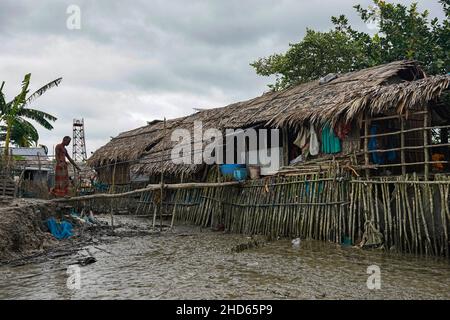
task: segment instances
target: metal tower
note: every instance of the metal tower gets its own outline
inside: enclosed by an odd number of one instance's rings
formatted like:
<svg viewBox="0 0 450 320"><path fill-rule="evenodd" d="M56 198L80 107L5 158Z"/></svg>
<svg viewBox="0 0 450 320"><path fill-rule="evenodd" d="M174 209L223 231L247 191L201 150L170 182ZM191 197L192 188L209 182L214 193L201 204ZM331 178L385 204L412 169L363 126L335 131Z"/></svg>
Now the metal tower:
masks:
<svg viewBox="0 0 450 320"><path fill-rule="evenodd" d="M73 142L72 151L72 159L76 162L82 162L86 160L87 160L86 146L85 142L84 119L74 119L73 122L73 135L72 144Z"/></svg>

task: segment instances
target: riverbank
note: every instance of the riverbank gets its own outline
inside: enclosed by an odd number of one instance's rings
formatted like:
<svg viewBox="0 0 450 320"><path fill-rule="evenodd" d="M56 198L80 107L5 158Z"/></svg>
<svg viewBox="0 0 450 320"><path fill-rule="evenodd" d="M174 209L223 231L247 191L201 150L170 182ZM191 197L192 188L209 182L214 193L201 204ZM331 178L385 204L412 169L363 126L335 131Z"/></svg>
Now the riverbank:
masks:
<svg viewBox="0 0 450 320"><path fill-rule="evenodd" d="M390 253L379 250L365 250L324 241L304 240L292 243L290 238L269 241L264 237L252 237L224 232L215 232L207 228L189 225L177 225L170 231L167 222L163 222L163 232L151 231L152 219L148 217L114 216L114 229L110 225L110 215L99 215L100 226L88 228L75 224L75 234L73 238L60 241L53 240L40 223L53 214L65 214L48 202L37 200L2 200L0 226L2 246L6 244L9 249L8 257L0 267L0 299L450 299L448 280L450 276L450 262L444 258L417 256L409 254ZM76 263L80 267L81 285L79 289L72 289L67 286L68 268ZM368 267L379 266L381 285L380 289L371 290L368 286ZM83 265L85 259L92 259L94 263ZM7 226L9 231L6 241L4 230ZM27 236L18 236L18 232L28 232Z"/></svg>
<svg viewBox="0 0 450 320"><path fill-rule="evenodd" d="M121 223L118 219L113 228L108 222L108 218L99 216L99 224L87 224L75 219L69 213L71 208L51 201L35 199L17 199L9 197L0 197L0 264L22 265L50 260L63 256L73 255L85 246L108 241L112 237L121 238L125 237L142 236L152 234L147 225ZM73 236L63 240L56 240L48 230L45 222L49 217L69 221L73 226Z"/></svg>
<svg viewBox="0 0 450 320"><path fill-rule="evenodd" d="M59 243L52 237L50 233L44 232L45 228L44 221L50 217L56 215L57 206L48 201L35 199L19 199L7 197L0 197L0 263L6 262L42 252L55 246Z"/></svg>

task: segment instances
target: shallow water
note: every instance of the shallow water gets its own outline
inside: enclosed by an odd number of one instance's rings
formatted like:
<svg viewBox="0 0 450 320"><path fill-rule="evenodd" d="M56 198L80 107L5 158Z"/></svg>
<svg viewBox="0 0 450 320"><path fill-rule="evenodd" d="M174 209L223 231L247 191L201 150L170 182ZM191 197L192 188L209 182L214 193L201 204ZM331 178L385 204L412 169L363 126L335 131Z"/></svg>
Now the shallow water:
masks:
<svg viewBox="0 0 450 320"><path fill-rule="evenodd" d="M450 299L450 261L442 259L389 254L377 251L367 251L323 242L302 240L299 247L294 247L289 240L281 240L268 243L263 246L238 253L231 252L232 247L248 240L245 236L202 231L193 227L178 227L176 232L142 237L114 238L110 242L87 247L76 256L60 258L45 262L16 267L6 266L0 267L0 299L355 299ZM88 251L98 262L80 268L80 289L68 289L67 284L67 266L82 256L88 256ZM367 286L367 268L372 265L380 266L381 289L371 291Z"/></svg>

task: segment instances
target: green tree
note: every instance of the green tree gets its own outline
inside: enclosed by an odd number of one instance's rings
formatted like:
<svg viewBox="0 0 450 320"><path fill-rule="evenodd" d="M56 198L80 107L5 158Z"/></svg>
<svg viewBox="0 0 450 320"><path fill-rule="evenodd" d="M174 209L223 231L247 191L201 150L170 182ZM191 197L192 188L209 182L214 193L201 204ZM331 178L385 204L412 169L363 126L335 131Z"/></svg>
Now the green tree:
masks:
<svg viewBox="0 0 450 320"><path fill-rule="evenodd" d="M303 40L296 44L291 44L289 50L284 54L276 54L272 55L267 58L262 58L251 64L256 70L258 74L265 76L276 75L276 83L268 86L274 89L278 90L298 83L311 81L329 73L334 73L352 71L368 66L368 62L364 53L364 48L347 33L341 30L332 30L328 32L319 32L308 29Z"/></svg>
<svg viewBox="0 0 450 320"><path fill-rule="evenodd" d="M420 61L425 69L429 74L437 74L446 72L449 65L448 56L449 47L448 46L448 0L441 1L445 12L447 9L447 19L441 23L437 18L429 21L429 11L419 12L416 3L411 4L410 7L400 4L393 4L380 0L374 0L375 6L365 9L358 5L355 8L364 22L372 22L377 24L379 29L376 40L378 44L380 63L385 63L405 59L412 59ZM447 28L444 27L447 22Z"/></svg>
<svg viewBox="0 0 450 320"><path fill-rule="evenodd" d="M260 58L251 64L259 75L266 76L275 76L276 82L268 86L275 90L279 90L296 84L313 80L331 73L348 72L403 59L414 59L420 61L425 69L430 74L438 74L447 72L450 65L449 54L450 31L449 16L450 0L440 0L447 18L442 21L436 19L430 20L428 11L419 12L417 4L413 4L408 7L401 4L393 4L378 0L374 0L374 6L365 9L358 5L354 7L363 21L367 23L375 23L378 27L378 32L372 36L366 33L355 30L349 25L348 20L344 15L337 17L332 17L333 29L327 32L319 32L308 29L304 38L299 43L291 44L289 49L284 54L275 54L265 58Z"/></svg>
<svg viewBox="0 0 450 320"><path fill-rule="evenodd" d="M27 119L33 120L48 130L54 129L50 122L51 121L56 121L57 118L45 112L36 109L28 108L29 104L42 95L49 89L58 85L62 81L62 77L48 83L29 96L28 93L28 89L30 82L31 74L27 74L24 78L21 91L13 100L7 103L3 93L4 81L0 88L0 121L4 123L4 139L5 143L4 154L8 156L10 142L13 141L17 144L26 144L32 141L36 143L38 138L37 131L33 125L26 120Z"/></svg>

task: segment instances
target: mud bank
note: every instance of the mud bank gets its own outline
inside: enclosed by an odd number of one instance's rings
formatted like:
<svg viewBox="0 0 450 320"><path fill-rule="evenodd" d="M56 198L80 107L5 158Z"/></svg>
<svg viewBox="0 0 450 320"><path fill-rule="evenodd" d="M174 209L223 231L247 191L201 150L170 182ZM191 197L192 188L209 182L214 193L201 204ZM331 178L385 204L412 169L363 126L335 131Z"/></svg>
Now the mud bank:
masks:
<svg viewBox="0 0 450 320"><path fill-rule="evenodd" d="M57 241L53 239L50 233L45 232L44 221L55 214L57 210L57 206L48 201L42 200L16 199L8 197L0 197L0 263L10 260L17 259L34 253L41 252L57 244Z"/></svg>
<svg viewBox="0 0 450 320"><path fill-rule="evenodd" d="M123 237L143 236L151 234L147 225L140 226L122 223L118 219L112 228L107 217L98 216L100 223L96 225L89 225L73 218L69 213L71 208L51 201L35 199L16 199L8 197L0 197L0 265L10 264L19 265L49 260L60 257L74 254L84 246L102 242L109 242L112 238ZM72 223L74 235L70 238L58 241L49 233L45 222L49 217L54 217L59 220L63 219Z"/></svg>

